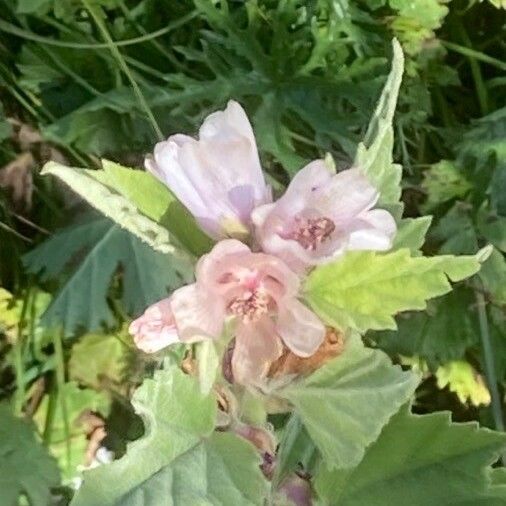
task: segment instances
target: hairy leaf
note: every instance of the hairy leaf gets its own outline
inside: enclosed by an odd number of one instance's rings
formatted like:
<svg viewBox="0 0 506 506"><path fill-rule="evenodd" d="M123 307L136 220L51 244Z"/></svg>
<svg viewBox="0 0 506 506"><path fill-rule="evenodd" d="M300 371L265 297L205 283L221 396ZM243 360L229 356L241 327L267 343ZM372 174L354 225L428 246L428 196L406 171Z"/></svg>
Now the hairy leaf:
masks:
<svg viewBox="0 0 506 506"><path fill-rule="evenodd" d="M352 336L346 341L344 353L333 360L307 378L283 390L281 394L293 403L309 434L317 446L327 464L332 467L346 468L356 466L363 457L366 447L377 438L382 428L393 414L411 397L418 383L419 378L411 372L404 372L397 366L393 366L387 356L380 351L364 347L359 337Z"/></svg>
<svg viewBox="0 0 506 506"><path fill-rule="evenodd" d="M89 203L120 226L138 237L156 250L166 254L180 254L173 245L169 232L155 222L140 213L136 207L127 199L104 185L94 178L84 169L72 168L53 162L48 162L43 169L42 174L52 174L60 179Z"/></svg>
<svg viewBox="0 0 506 506"><path fill-rule="evenodd" d="M375 252L349 252L342 258L330 264L316 268L308 277L305 287L306 298L311 306L327 323L342 328L350 327L360 331L396 328L393 316L401 311L412 310L421 310L426 308L426 300L446 293L452 289L448 279L458 281L475 274L481 266L476 256L453 257L449 255L432 257L410 257L408 249L402 249L386 254L379 254Z"/></svg>
<svg viewBox="0 0 506 506"><path fill-rule="evenodd" d="M379 204L396 205L400 199L401 191L400 184L402 169L399 165L393 164L392 158L393 142L393 119L404 68L404 57L398 41L394 39L393 44L393 55L392 68L370 123L363 142L358 146L354 164L363 170L380 193Z"/></svg>
<svg viewBox="0 0 506 506"><path fill-rule="evenodd" d="M388 506L407 503L413 506L432 506L450 504L454 505L501 506L506 500L506 487L502 486L503 476L493 476L490 466L497 458L506 445L506 435L479 428L476 423L452 424L449 413L437 413L421 416L412 415L407 408L403 408L384 429L376 442L371 445L362 461L354 470L330 470L323 467L316 479L315 486L323 505L342 506L361 506L368 503L377 506Z"/></svg>
<svg viewBox="0 0 506 506"><path fill-rule="evenodd" d="M117 461L85 473L83 485L72 501L72 506L106 506L111 505L132 506L136 505L151 506L170 504L177 506L196 504L219 506L226 504L263 505L266 483L259 468L259 457L251 444L231 434L213 433L216 411L216 402L213 397L201 395L197 382L176 368L155 372L154 379L145 381L134 395L132 402L136 410L144 419L146 426L146 435L129 445L126 456Z"/></svg>
<svg viewBox="0 0 506 506"><path fill-rule="evenodd" d="M122 195L135 205L138 210L149 218L162 225L175 235L180 242L196 255L200 255L208 251L212 245L212 241L200 229L192 216L176 198L166 186L148 172L130 169L109 161L102 160L103 171L91 170L86 171L88 175L111 188Z"/></svg>

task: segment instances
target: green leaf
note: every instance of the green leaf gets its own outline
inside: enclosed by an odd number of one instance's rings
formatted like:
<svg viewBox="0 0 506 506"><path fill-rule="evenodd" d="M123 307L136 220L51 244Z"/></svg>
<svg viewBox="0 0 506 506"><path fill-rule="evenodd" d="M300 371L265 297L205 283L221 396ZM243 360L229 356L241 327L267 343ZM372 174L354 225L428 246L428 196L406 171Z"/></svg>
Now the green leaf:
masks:
<svg viewBox="0 0 506 506"><path fill-rule="evenodd" d="M402 249L385 254L367 251L349 252L342 258L333 263L316 268L308 277L305 287L306 298L310 305L325 322L340 328L353 328L363 332L369 329L396 329L394 315L401 311L426 309L426 299L442 295L450 291L451 286L448 280L459 281L476 273L480 266L476 256L462 256L410 257L408 249Z"/></svg>
<svg viewBox="0 0 506 506"><path fill-rule="evenodd" d="M425 41L435 39L434 31L441 26L445 17L449 11L447 7L437 0L389 0L390 7L396 11L396 14L390 22L393 30L398 36L409 55L415 55L421 52L425 47Z"/></svg>
<svg viewBox="0 0 506 506"><path fill-rule="evenodd" d="M489 405L491 401L491 397L482 377L467 361L459 360L447 363L437 369L435 374L438 388L442 389L448 386L450 391L455 393L462 404L469 402L474 406Z"/></svg>
<svg viewBox="0 0 506 506"><path fill-rule="evenodd" d="M4 141L4 140L9 138L12 134L12 126L7 120L5 116L4 109L2 104L0 101L0 142Z"/></svg>
<svg viewBox="0 0 506 506"><path fill-rule="evenodd" d="M79 339L72 347L70 359L68 365L69 377L77 381L82 384L98 390L103 386L104 379L114 383L119 384L123 377L123 372L126 365L126 356L127 346L123 341L124 338L113 334L86 334Z"/></svg>
<svg viewBox="0 0 506 506"><path fill-rule="evenodd" d="M30 501L31 506L47 506L50 502L50 488L59 485L60 481L58 469L55 460L50 456L42 445L36 440L32 424L14 417L4 402L0 407L0 504L7 506L17 506L21 495L26 495Z"/></svg>
<svg viewBox="0 0 506 506"><path fill-rule="evenodd" d="M439 221L436 226L431 230L431 237L435 240L441 242L439 252L443 254L470 254L478 248L478 242L476 234L476 230L469 214L469 206L461 202L457 202Z"/></svg>
<svg viewBox="0 0 506 506"><path fill-rule="evenodd" d="M363 141L358 147L355 158L355 165L362 169L380 193L379 205L398 205L401 193L400 183L402 172L402 167L393 163L392 155L394 136L392 125L404 68L404 58L400 44L395 38L392 43L393 53L392 68L387 80Z"/></svg>
<svg viewBox="0 0 506 506"><path fill-rule="evenodd" d="M47 162L40 174L50 174L56 176L94 207L123 228L135 235L154 249L163 253L182 256L182 252L175 248L168 230L141 214L135 206L125 197L113 191L90 175L88 170L69 167L53 162Z"/></svg>
<svg viewBox="0 0 506 506"><path fill-rule="evenodd" d="M422 189L427 193L427 199L424 205L424 209L428 211L440 204L456 198L462 197L468 193L472 186L458 169L455 163L447 160L443 160L435 164L423 173L424 178L421 184Z"/></svg>
<svg viewBox="0 0 506 506"><path fill-rule="evenodd" d="M132 403L145 422L147 431L142 438L128 446L127 454L120 460L86 472L83 485L72 501L72 506L107 506L111 505L132 506L141 504L145 506L157 506L170 503L175 506L186 506L192 504L219 506L227 504L263 505L266 492L266 483L259 468L259 458L254 447L248 442L228 433L213 433L216 413L216 400L211 396L205 396L201 393L197 382L176 368L156 372L154 378L146 380L133 396Z"/></svg>
<svg viewBox="0 0 506 506"><path fill-rule="evenodd" d="M500 216L494 211L487 208L489 207L484 204L478 212L477 225L480 232L485 238L489 242L493 244L497 248L506 254L506 217Z"/></svg>
<svg viewBox="0 0 506 506"><path fill-rule="evenodd" d="M103 170L86 170L87 174L127 198L142 213L149 218L158 223L174 234L181 243L194 254L199 256L211 249L213 243L209 237L202 232L192 216L176 198L166 186L148 172L130 169L106 160L102 160Z"/></svg>
<svg viewBox="0 0 506 506"><path fill-rule="evenodd" d="M54 298L42 318L42 323L46 326L62 326L66 335L70 335L80 329L95 331L101 329L102 324L111 325L115 322L106 300L111 279L121 265L122 269L123 290L122 299L126 310L131 314L138 314L150 304L168 295L167 291L181 285L183 281L189 279L190 275L185 266L181 266L175 259L154 251L134 236L105 218L101 218L79 225L75 225L61 231L26 255L23 260L29 272L35 273L43 271L43 279L52 278L63 273L76 255L81 254L82 261L72 271L66 282Z"/></svg>
<svg viewBox="0 0 506 506"><path fill-rule="evenodd" d="M356 468L347 471L322 468L314 483L323 505L342 506L361 506L365 505L386 506L405 504L412 506L468 505L499 506L506 502L506 488L503 484L503 476L493 473L489 465L495 461L506 445L506 435L485 429L479 429L476 423L452 424L449 413L437 413L421 416L413 415L404 407L384 429L376 442L371 445L362 461Z"/></svg>
<svg viewBox="0 0 506 506"><path fill-rule="evenodd" d="M506 304L506 260L503 254L496 249L494 249L488 259L484 262L479 274L480 278L489 297L497 304Z"/></svg>
<svg viewBox="0 0 506 506"><path fill-rule="evenodd" d="M314 443L311 439L300 418L296 413L293 413L283 429L278 451L276 457L276 465L272 481L274 489L280 484L287 475L300 469L300 464L305 472L312 472L313 465L317 462L318 453Z"/></svg>
<svg viewBox="0 0 506 506"><path fill-rule="evenodd" d="M197 346L196 356L198 365L198 376L200 388L203 393L208 394L211 390L216 379L220 362L220 357L218 354L215 344L212 340L205 340Z"/></svg>
<svg viewBox="0 0 506 506"><path fill-rule="evenodd" d="M403 372L399 366L393 366L387 355L380 351L366 348L359 337L353 335L345 342L345 351L339 356L305 379L284 389L280 395L291 401L311 437L329 466L343 468L353 467L360 462L367 446L373 442L389 419L412 395L419 381L418 376L410 372Z"/></svg>
<svg viewBox="0 0 506 506"><path fill-rule="evenodd" d="M418 356L426 360L433 367L453 360L462 359L467 349L479 344L479 329L475 307L476 303L473 291L463 287L459 287L440 299L429 302L427 312L407 313L399 316L396 321L398 330L374 333L373 338L379 346L390 354L395 354L409 357Z"/></svg>
<svg viewBox="0 0 506 506"><path fill-rule="evenodd" d="M410 218L404 219L399 222L397 231L392 248L393 250L407 248L410 250L413 256L417 256L421 255L420 250L424 243L426 234L432 221L432 216L424 216L417 218Z"/></svg>
<svg viewBox="0 0 506 506"><path fill-rule="evenodd" d="M87 435L87 427L80 422L79 417L87 411L97 413L106 418L109 412L110 400L105 392L97 392L91 389L79 388L76 382L71 381L64 384L62 389L52 400L55 404L50 433L50 452L58 461L64 481L68 481L79 474L78 467L85 464L84 459L88 444ZM50 402L49 395L45 395L34 417L34 421L40 433L43 433L45 426ZM65 396L65 402L69 424L69 434L66 430L62 408L61 395ZM67 443L70 447L70 455L67 454Z"/></svg>

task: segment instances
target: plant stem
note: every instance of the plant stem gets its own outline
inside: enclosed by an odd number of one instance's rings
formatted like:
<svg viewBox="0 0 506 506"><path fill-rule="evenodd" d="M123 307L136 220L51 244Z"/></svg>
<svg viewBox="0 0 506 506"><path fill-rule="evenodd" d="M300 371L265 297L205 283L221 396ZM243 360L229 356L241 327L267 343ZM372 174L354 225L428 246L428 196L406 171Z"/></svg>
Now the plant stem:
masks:
<svg viewBox="0 0 506 506"><path fill-rule="evenodd" d="M89 12L106 42L111 52L115 58L119 66L125 74L131 85L138 100L140 105L144 111L159 141L164 139L163 134L140 88L134 78L126 62L118 48L114 42L106 26L101 17L101 11L94 6L90 4L88 0L82 0L84 5Z"/></svg>
<svg viewBox="0 0 506 506"><path fill-rule="evenodd" d="M481 291L475 290L475 295L477 303L480 329L480 334L484 360L485 373L489 390L491 395L491 405L492 413L496 430L500 431L504 431L504 423L502 411L502 404L498 388L492 343L491 342L487 315L484 296ZM505 459L503 455L503 463Z"/></svg>
<svg viewBox="0 0 506 506"><path fill-rule="evenodd" d="M65 391L65 361L62 342L62 332L54 331L53 334L53 344L56 357L56 368L57 390L57 394L62 415L66 447L66 459L67 468L70 469L71 457L71 447L70 426Z"/></svg>
<svg viewBox="0 0 506 506"><path fill-rule="evenodd" d="M31 293L30 286L24 295L20 318L16 330L16 340L13 351L14 355L14 364L16 383L16 389L14 405L14 413L18 416L22 414L26 394L24 374L24 365L23 360L24 348L23 329Z"/></svg>
<svg viewBox="0 0 506 506"><path fill-rule="evenodd" d="M498 59L492 57L484 53L470 48L465 46L446 41L440 41L443 45L450 50L469 58L486 63L490 65L498 68L501 70L506 71L506 63Z"/></svg>
<svg viewBox="0 0 506 506"><path fill-rule="evenodd" d="M481 71L480 66L474 54L472 57L468 52L467 56L475 85L476 91L481 113L484 117L488 112L488 93ZM457 26L458 30L463 41L467 46L471 46L471 41L467 32L462 22L460 21Z"/></svg>

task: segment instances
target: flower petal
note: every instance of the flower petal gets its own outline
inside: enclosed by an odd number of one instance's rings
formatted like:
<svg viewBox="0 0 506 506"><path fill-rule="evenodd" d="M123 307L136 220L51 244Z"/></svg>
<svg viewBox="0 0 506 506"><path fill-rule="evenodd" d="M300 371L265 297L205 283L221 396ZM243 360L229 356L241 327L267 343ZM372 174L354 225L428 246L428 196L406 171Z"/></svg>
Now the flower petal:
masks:
<svg viewBox="0 0 506 506"><path fill-rule="evenodd" d="M349 235L348 249L353 250L373 250L384 251L390 249L392 245L392 241L397 229L395 221L391 214L384 210L377 209L362 214L355 224L355 229Z"/></svg>
<svg viewBox="0 0 506 506"><path fill-rule="evenodd" d="M211 297L208 292L202 289L196 284L192 284L178 289L173 294L171 298L171 306L178 331L181 341L189 343L195 342L211 338L215 338L219 337L222 331L225 317L225 309L221 300L215 297Z"/></svg>
<svg viewBox="0 0 506 506"><path fill-rule="evenodd" d="M172 344L179 342L179 339L171 307L171 299L167 298L160 301L147 308L144 313L130 324L129 331L133 336L136 346L143 351L147 353L154 353Z"/></svg>
<svg viewBox="0 0 506 506"><path fill-rule="evenodd" d="M258 385L261 381L266 376L271 364L281 356L283 348L280 340L275 331L275 327L272 321L266 317L252 324L240 324L236 332L236 337L234 350L232 358L232 368L234 381L244 385Z"/></svg>
<svg viewBox="0 0 506 506"><path fill-rule="evenodd" d="M236 102L231 101L225 110L216 112L207 117L201 127L199 140L181 134L173 135L166 141L156 144L153 157L148 157L145 163L146 169L164 182L195 217L203 229L214 238L218 239L229 236L242 236L250 231L250 214L254 207L272 201L271 191L265 182L251 125L242 107Z"/></svg>
<svg viewBox="0 0 506 506"><path fill-rule="evenodd" d="M309 309L299 301L295 299L289 299L279 309L277 325L277 331L287 347L295 354L302 357L307 357L314 354L323 341L325 336L326 331L325 327L318 317Z"/></svg>

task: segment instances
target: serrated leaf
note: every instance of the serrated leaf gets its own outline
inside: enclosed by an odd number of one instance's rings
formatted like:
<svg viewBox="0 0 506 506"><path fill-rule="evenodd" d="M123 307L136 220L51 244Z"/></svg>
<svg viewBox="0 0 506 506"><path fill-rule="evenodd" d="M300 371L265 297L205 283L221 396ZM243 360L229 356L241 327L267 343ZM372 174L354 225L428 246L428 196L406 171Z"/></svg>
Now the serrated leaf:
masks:
<svg viewBox="0 0 506 506"><path fill-rule="evenodd" d="M409 218L403 219L399 222L397 231L393 243L392 248L393 250L407 248L410 250L413 256L421 255L420 250L424 243L426 234L432 221L432 216L424 216L417 218Z"/></svg>
<svg viewBox="0 0 506 506"><path fill-rule="evenodd" d="M346 342L344 352L339 356L305 379L284 389L280 395L288 399L295 407L309 434L318 448L327 464L332 467L347 468L357 465L363 457L366 447L373 442L389 419L412 395L419 381L418 376L410 372L404 372L397 366L393 366L387 355L380 351L366 348L359 337L351 336Z"/></svg>
<svg viewBox="0 0 506 506"><path fill-rule="evenodd" d="M108 186L128 199L143 214L161 225L175 235L179 241L193 253L199 256L208 251L212 246L213 242L200 228L192 216L176 198L166 186L148 172L130 169L107 160L102 160L103 170L86 170L89 176Z"/></svg>
<svg viewBox="0 0 506 506"><path fill-rule="evenodd" d="M251 444L231 434L213 433L216 413L216 402L213 397L200 394L199 383L176 368L156 372L153 380L146 380L133 396L132 403L146 424L146 435L128 446L127 454L120 460L85 473L83 485L72 501L72 506L107 506L111 505L132 506L159 506L163 504L178 506L197 504L204 506L220 506L227 504L262 505L265 498L266 483L259 468L259 457Z"/></svg>
<svg viewBox="0 0 506 506"><path fill-rule="evenodd" d="M168 291L180 285L190 274L175 259L157 252L128 232L105 218L101 218L79 225L70 227L58 233L23 257L28 272L35 273L42 272L45 279L64 273L67 266L78 254L82 254L82 261L74 268L66 282L54 298L42 317L42 324L48 327L61 326L67 336L80 329L95 331L101 329L103 324L110 325L115 321L107 303L107 295L112 276L122 267L123 290L122 299L126 310L131 314L138 314L150 304L166 296Z"/></svg>
<svg viewBox="0 0 506 506"><path fill-rule="evenodd" d="M318 267L308 276L305 287L306 300L325 322L340 328L352 328L362 332L371 329L375 330L396 328L393 316L401 311L414 310L422 310L426 308L426 300L449 292L451 288L448 278L453 281L459 281L476 273L481 265L475 256L461 256L411 257L408 249L402 249L385 254L379 254L371 251L349 252L342 258L330 264Z"/></svg>
<svg viewBox="0 0 506 506"><path fill-rule="evenodd" d="M379 346L390 354L395 354L405 356L418 356L428 361L430 365L434 367L452 360L456 360L463 357L467 349L479 343L479 329L475 307L476 301L472 291L463 287L459 287L441 299L429 302L427 312L409 313L400 316L396 319L398 330L374 333L373 337Z"/></svg>
<svg viewBox="0 0 506 506"><path fill-rule="evenodd" d="M392 153L394 137L392 124L404 68L404 58L400 44L395 38L392 43L393 53L392 68L370 123L363 142L358 145L354 164L362 169L380 193L379 206L390 205L398 205L401 193L400 183L402 172L402 167L393 163Z"/></svg>
<svg viewBox="0 0 506 506"><path fill-rule="evenodd" d="M36 439L32 424L14 417L5 403L0 406L0 504L7 506L17 505L22 494L27 496L32 506L47 506L50 501L50 488L59 485L60 479L56 462Z"/></svg>
<svg viewBox="0 0 506 506"><path fill-rule="evenodd" d="M184 258L183 253L175 247L167 229L141 214L131 202L123 196L113 191L93 177L91 177L86 169L72 168L53 162L47 162L40 174L46 175L50 174L56 176L94 207L116 223L136 236L154 249L163 253L176 255Z"/></svg>
<svg viewBox="0 0 506 506"><path fill-rule="evenodd" d="M477 423L452 424L449 413L437 413L421 416L413 415L404 407L387 425L376 442L371 445L361 463L354 469L346 471L340 470L332 471L323 467L314 484L323 505L342 506L362 506L368 504L379 506L391 506L397 504L408 504L412 506L468 505L499 506L506 502L506 487L502 486L502 476L496 475L492 484L490 464L494 462L506 445L506 435L485 429L479 429Z"/></svg>

